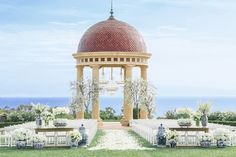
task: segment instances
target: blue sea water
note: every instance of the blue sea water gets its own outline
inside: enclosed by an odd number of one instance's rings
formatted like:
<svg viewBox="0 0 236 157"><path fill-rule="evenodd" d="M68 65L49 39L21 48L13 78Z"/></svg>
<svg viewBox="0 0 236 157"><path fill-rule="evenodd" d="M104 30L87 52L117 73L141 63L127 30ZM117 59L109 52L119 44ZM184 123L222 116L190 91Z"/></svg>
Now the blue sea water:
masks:
<svg viewBox="0 0 236 157"><path fill-rule="evenodd" d="M156 116L162 116L164 115L166 111L184 107L193 108L191 109L195 110L200 102L211 102L212 104L212 111L235 111L236 113L236 97L157 97L156 105L157 103L156 112ZM5 108L3 107L7 106L11 108L14 108L22 104L39 103L47 104L48 105L52 107L61 106L67 106L69 103L69 98L65 97L55 97L51 98L0 98L0 108ZM123 98L121 97L110 97L112 98L106 97L101 97L100 100L100 105L101 109L105 109L105 107L113 107L116 111L117 114L121 114L121 110L123 102Z"/></svg>

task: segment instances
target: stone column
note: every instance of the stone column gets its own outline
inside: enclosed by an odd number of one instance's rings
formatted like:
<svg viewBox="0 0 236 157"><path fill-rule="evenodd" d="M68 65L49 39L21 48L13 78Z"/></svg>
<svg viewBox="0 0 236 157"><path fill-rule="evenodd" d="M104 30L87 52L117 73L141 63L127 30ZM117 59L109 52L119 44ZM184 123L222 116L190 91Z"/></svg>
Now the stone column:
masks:
<svg viewBox="0 0 236 157"><path fill-rule="evenodd" d="M147 119L148 117L147 116L148 114L146 109L143 105L140 110L140 119ZM147 80L147 68L149 67L145 66L141 66L140 69L141 67L141 77L143 80Z"/></svg>
<svg viewBox="0 0 236 157"><path fill-rule="evenodd" d="M96 93L96 97L97 98L93 99L92 106L92 119L98 119L96 120L100 121L100 113L99 98L99 90L97 94ZM97 82L98 84L99 82L99 67L98 65L94 65L93 67L92 65L92 77L93 81Z"/></svg>
<svg viewBox="0 0 236 157"><path fill-rule="evenodd" d="M83 80L83 71L84 67L82 66L77 66L77 81L79 81ZM84 105L82 105L81 108L81 110L76 113L76 118L79 119L84 119ZM78 94L78 89L77 92Z"/></svg>
<svg viewBox="0 0 236 157"><path fill-rule="evenodd" d="M130 105L128 100L127 99L125 95L125 92L124 95L124 116L122 121L122 125L124 126L128 126L129 125L129 121L133 119L133 106ZM129 79L132 79L132 66L126 66L124 72L125 70L124 80L125 78L124 82L125 81Z"/></svg>

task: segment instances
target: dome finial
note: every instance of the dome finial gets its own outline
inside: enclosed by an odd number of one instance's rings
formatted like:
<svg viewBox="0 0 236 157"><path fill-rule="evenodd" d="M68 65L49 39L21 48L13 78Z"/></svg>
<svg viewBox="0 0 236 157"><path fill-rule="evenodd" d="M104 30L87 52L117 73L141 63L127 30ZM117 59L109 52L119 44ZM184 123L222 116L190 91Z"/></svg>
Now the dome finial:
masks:
<svg viewBox="0 0 236 157"><path fill-rule="evenodd" d="M111 6L110 15L109 19L114 19L113 13L114 15L113 6L113 0L111 0Z"/></svg>

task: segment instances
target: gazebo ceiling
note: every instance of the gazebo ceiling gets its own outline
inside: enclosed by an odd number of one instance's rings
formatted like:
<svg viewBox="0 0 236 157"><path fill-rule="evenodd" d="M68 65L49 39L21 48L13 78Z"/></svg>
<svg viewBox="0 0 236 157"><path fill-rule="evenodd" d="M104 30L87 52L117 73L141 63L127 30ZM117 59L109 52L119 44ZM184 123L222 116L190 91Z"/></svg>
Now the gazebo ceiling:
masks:
<svg viewBox="0 0 236 157"><path fill-rule="evenodd" d="M145 53L147 52L145 43L142 37L136 29L128 24L124 22L114 19L116 18L110 17L109 19L98 23L92 26L85 32L80 41L78 48L78 53L83 52L107 52L105 51L113 52L111 51L118 52L134 52Z"/></svg>

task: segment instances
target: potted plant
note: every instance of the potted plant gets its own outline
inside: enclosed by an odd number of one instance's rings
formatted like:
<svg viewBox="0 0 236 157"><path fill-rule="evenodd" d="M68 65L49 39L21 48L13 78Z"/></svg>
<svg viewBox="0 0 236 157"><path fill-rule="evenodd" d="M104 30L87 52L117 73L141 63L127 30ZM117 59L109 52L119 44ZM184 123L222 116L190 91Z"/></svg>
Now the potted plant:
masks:
<svg viewBox="0 0 236 157"><path fill-rule="evenodd" d="M42 127L42 120L43 122L42 117L42 113L48 110L49 107L46 105L44 105L39 103L37 104L32 104L34 112L35 112L36 116L36 126L38 127Z"/></svg>
<svg viewBox="0 0 236 157"><path fill-rule="evenodd" d="M69 109L65 107L58 107L53 109L53 113L55 117L54 121L53 122L54 126L57 127L63 127L67 125L67 120L65 119L68 115L69 113Z"/></svg>
<svg viewBox="0 0 236 157"><path fill-rule="evenodd" d="M198 112L201 113L202 117L201 115L201 122L203 127L206 127L208 124L208 115L210 112L211 108L211 104L207 103L204 103L200 104L198 108Z"/></svg>
<svg viewBox="0 0 236 157"><path fill-rule="evenodd" d="M197 112L193 114L193 118L195 122L195 124L198 128L200 126L200 122L202 114L199 112Z"/></svg>
<svg viewBox="0 0 236 157"><path fill-rule="evenodd" d="M33 147L33 148L38 149L43 149L45 145L46 141L46 137L42 135L37 134L33 135L32 139Z"/></svg>
<svg viewBox="0 0 236 157"><path fill-rule="evenodd" d="M183 119L178 119L177 122L180 127L190 127L192 124L192 119L189 118L185 119L181 118Z"/></svg>
<svg viewBox="0 0 236 157"><path fill-rule="evenodd" d="M227 144L228 141L230 141L230 131L227 129L221 128L217 128L213 133L214 138L216 141L218 149L219 148L224 148Z"/></svg>
<svg viewBox="0 0 236 157"><path fill-rule="evenodd" d="M167 129L166 134L167 146L168 144L171 148L175 148L177 146L178 136L179 136L177 132L178 131L173 130L175 131L168 130Z"/></svg>
<svg viewBox="0 0 236 157"><path fill-rule="evenodd" d="M43 119L46 127L47 126L48 126L50 121L53 120L54 120L54 115L50 112L46 111L48 112L44 112L43 115Z"/></svg>
<svg viewBox="0 0 236 157"><path fill-rule="evenodd" d="M17 129L12 132L12 136L15 141L16 141L16 145L17 149L22 149L26 148L27 144L27 142L30 138L32 133L30 130L24 128L21 128Z"/></svg>
<svg viewBox="0 0 236 157"><path fill-rule="evenodd" d="M213 140L213 138L212 134L208 133L204 133L199 136L200 146L203 148L209 148L210 147Z"/></svg>
<svg viewBox="0 0 236 157"><path fill-rule="evenodd" d="M82 138L79 131L75 130L77 131L74 131L70 132L70 147L73 148L78 148L79 142L80 142Z"/></svg>

